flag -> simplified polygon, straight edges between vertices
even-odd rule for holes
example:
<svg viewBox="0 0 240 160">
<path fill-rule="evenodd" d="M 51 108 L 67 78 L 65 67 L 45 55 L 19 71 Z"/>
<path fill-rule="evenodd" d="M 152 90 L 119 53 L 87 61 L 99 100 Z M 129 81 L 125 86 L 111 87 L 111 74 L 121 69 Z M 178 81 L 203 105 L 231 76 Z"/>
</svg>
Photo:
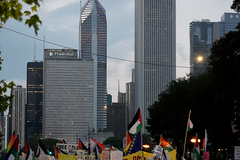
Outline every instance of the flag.
<svg viewBox="0 0 240 160">
<path fill-rule="evenodd" d="M 58 157 L 58 153 L 60 153 L 60 152 L 54 144 L 54 156 L 56 160 Z"/>
<path fill-rule="evenodd" d="M 188 127 L 187 128 L 189 129 L 187 129 L 189 133 L 193 127 L 193 124 L 189 118 L 188 123 Z"/>
<path fill-rule="evenodd" d="M 67 143 L 63 138 L 62 140 L 63 144 L 67 144 Z"/>
<path fill-rule="evenodd" d="M 90 150 L 93 151 L 97 144 L 91 137 L 90 140 Z"/>
<path fill-rule="evenodd" d="M 97 146 L 94 148 L 95 155 L 95 159 L 97 160 L 100 160 L 99 152 Z"/>
<path fill-rule="evenodd" d="M 33 154 L 32 150 L 27 142 L 25 142 L 25 153 L 27 153 L 26 158 L 26 160 L 35 160 L 34 154 Z"/>
<path fill-rule="evenodd" d="M 200 150 L 198 140 L 198 136 L 197 133 L 195 138 L 196 140 L 193 151 L 193 154 L 196 160 L 200 160 Z"/>
<path fill-rule="evenodd" d="M 19 136 L 17 136 L 16 141 L 15 139 L 14 143 L 11 148 L 7 154 L 4 159 L 7 160 L 19 160 L 19 151 L 18 153 L 19 145 Z"/>
<path fill-rule="evenodd" d="M 125 156 L 126 155 L 127 155 L 135 153 L 141 150 L 142 150 L 141 135 L 141 131 L 139 131 L 137 135 L 133 136 L 132 139 L 131 143 L 129 144 L 125 150 L 127 149 Z"/>
<path fill-rule="evenodd" d="M 81 140 L 79 138 L 78 145 L 78 149 L 87 150 L 88 150 Z"/>
<path fill-rule="evenodd" d="M 173 151 L 174 150 L 172 146 L 161 136 L 160 143 L 159 143 L 161 147 L 163 147 L 164 150 Z"/>
<path fill-rule="evenodd" d="M 203 150 L 206 151 L 207 147 L 206 148 L 208 139 L 207 134 L 207 130 L 205 130 L 205 137 L 203 141 L 202 146 Z"/>
<path fill-rule="evenodd" d="M 15 131 L 14 131 L 8 145 L 4 152 L 7 153 L 8 153 L 14 143 L 14 142 L 16 138 L 16 136 Z"/>
<path fill-rule="evenodd" d="M 126 141 L 127 147 L 129 145 L 132 139 L 131 136 L 130 137 L 128 130 L 126 133 Z"/>
<path fill-rule="evenodd" d="M 97 141 L 93 138 L 91 138 L 92 140 L 96 142 L 99 147 L 100 147 L 102 151 L 105 151 L 106 146 L 101 143 Z"/>
<path fill-rule="evenodd" d="M 142 121 L 141 112 L 140 108 L 139 108 L 132 121 L 128 126 L 128 130 L 131 135 L 135 135 L 139 133 L 138 132 L 141 130 L 142 125 Z"/>
<path fill-rule="evenodd" d="M 38 148 L 37 146 L 37 151 L 36 155 L 37 157 L 41 155 L 48 155 L 48 152 L 46 148 L 42 142 L 40 138 L 39 137 Z"/>
</svg>

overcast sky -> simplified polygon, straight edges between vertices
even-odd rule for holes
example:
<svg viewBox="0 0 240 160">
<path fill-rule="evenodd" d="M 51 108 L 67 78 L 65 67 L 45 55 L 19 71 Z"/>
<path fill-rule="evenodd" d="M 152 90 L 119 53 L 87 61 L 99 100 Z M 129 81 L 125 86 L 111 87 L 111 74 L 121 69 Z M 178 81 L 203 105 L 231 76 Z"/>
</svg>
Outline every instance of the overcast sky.
<svg viewBox="0 0 240 160">
<path fill-rule="evenodd" d="M 0 45 L 2 53 L 1 56 L 4 59 L 0 75 L 0 79 L 4 79 L 7 81 L 14 81 L 18 85 L 26 86 L 26 78 L 27 62 L 33 62 L 35 52 L 37 60 L 43 61 L 43 53 L 44 45 L 42 41 L 35 40 L 26 36 L 16 33 L 17 32 L 38 38 L 43 39 L 45 34 L 45 40 L 54 43 L 64 46 L 78 49 L 78 35 L 80 7 L 80 0 L 43 0 L 39 13 L 40 19 L 43 21 L 37 36 L 35 36 L 33 28 L 29 28 L 22 22 L 15 22 L 14 20 L 10 20 L 3 26 L 16 32 L 15 32 L 2 28 L 0 35 Z M 230 12 L 235 13 L 230 8 L 233 0 L 177 0 L 176 11 L 176 33 L 177 37 L 176 42 L 177 59 L 176 63 L 177 67 L 177 77 L 182 77 L 189 73 L 189 65 L 189 23 L 194 20 L 209 19 L 213 22 L 219 21 L 224 12 Z M 107 18 L 107 56 L 130 60 L 134 60 L 134 0 L 99 0 L 105 9 Z M 134 66 L 133 62 L 124 61 L 107 58 L 107 89 L 109 94 L 112 94 L 113 102 L 117 102 L 117 97 L 118 79 L 120 82 L 120 91 L 125 93 L 125 83 L 130 82 L 131 80 L 131 70 Z M 45 48 L 61 48 L 61 47 L 46 43 L 45 44 Z M 88 0 L 82 0 L 82 6 L 84 3 Z"/>
</svg>

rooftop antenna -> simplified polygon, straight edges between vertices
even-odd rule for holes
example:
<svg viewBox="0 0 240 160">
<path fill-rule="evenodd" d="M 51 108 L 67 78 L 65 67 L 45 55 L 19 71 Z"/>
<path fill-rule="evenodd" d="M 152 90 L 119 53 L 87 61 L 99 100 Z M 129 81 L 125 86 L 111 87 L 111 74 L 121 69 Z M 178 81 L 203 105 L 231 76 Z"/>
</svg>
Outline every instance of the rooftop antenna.
<svg viewBox="0 0 240 160">
<path fill-rule="evenodd" d="M 36 60 L 36 51 L 35 38 L 34 41 L 34 55 L 33 62 L 37 61 Z"/>
<path fill-rule="evenodd" d="M 118 81 L 118 93 L 120 93 L 120 89 L 119 78 Z"/>
<path fill-rule="evenodd" d="M 81 30 L 82 26 L 81 28 L 82 22 L 81 14 L 82 10 L 82 0 L 80 0 L 80 13 L 79 26 L 79 45 L 78 43 L 79 47 L 78 45 L 79 54 L 79 58 L 81 58 Z"/>
</svg>

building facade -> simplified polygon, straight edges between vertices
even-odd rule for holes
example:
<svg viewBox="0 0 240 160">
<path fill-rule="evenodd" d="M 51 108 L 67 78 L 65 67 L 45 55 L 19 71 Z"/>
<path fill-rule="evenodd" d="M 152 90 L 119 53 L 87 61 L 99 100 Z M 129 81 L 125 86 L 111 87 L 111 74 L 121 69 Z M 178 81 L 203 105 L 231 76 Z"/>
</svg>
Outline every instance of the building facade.
<svg viewBox="0 0 240 160">
<path fill-rule="evenodd" d="M 9 130 L 8 131 L 8 137 L 12 138 L 11 137 L 14 131 L 15 131 L 16 135 L 19 134 L 19 142 L 20 148 L 24 146 L 25 144 L 25 98 L 26 90 L 24 87 L 23 89 L 21 85 L 19 85 L 11 91 L 11 94 L 14 96 L 12 102 L 9 107 L 9 111 L 8 126 Z"/>
<path fill-rule="evenodd" d="M 204 19 L 200 21 L 195 21 L 190 23 L 190 65 L 191 63 L 190 73 L 194 76 L 196 76 L 204 72 L 205 72 L 207 65 L 208 64 L 207 59 L 211 53 L 211 49 L 213 41 L 213 30 L 214 22 L 210 22 L 210 20 L 208 19 Z M 201 58 L 203 59 L 198 59 Z"/>
<path fill-rule="evenodd" d="M 204 19 L 200 21 L 194 21 L 190 23 L 190 65 L 191 67 L 190 72 L 193 76 L 197 76 L 205 71 L 208 65 L 208 60 L 207 60 L 211 53 L 211 48 L 214 41 L 219 39 L 229 32 L 231 31 L 235 31 L 237 26 L 240 21 L 240 13 L 224 13 L 221 18 L 221 21 L 217 22 L 212 22 L 211 23 L 209 19 Z M 202 56 L 202 60 L 197 59 Z"/>
<path fill-rule="evenodd" d="M 106 86 L 107 76 L 106 78 L 107 70 L 107 29 L 106 12 L 105 10 L 98 0 L 88 0 L 82 8 L 81 10 L 80 27 L 80 53 L 79 57 L 86 59 L 93 59 L 94 63 L 94 101 L 93 99 L 94 107 L 94 126 L 95 130 L 107 128 L 107 113 L 104 107 L 106 104 L 106 98 L 107 93 L 106 90 Z"/>
<path fill-rule="evenodd" d="M 28 62 L 27 65 L 27 101 L 25 113 L 26 113 L 25 128 L 26 136 L 25 134 L 25 139 L 29 142 L 34 138 L 38 137 L 42 138 L 42 122 L 43 98 L 43 62 L 39 62 L 35 61 L 36 62 Z"/>
<path fill-rule="evenodd" d="M 147 123 L 148 112 L 147 108 L 154 103 L 155 100 L 157 100 L 158 96 L 167 86 L 170 81 L 176 79 L 176 12 L 176 0 L 135 0 L 135 106 L 141 108 L 143 128 L 142 130 L 145 134 L 145 127 Z M 135 112 L 136 112 L 138 108 L 135 108 Z"/>
<path fill-rule="evenodd" d="M 124 138 L 122 137 L 126 136 L 127 127 L 126 116 L 126 108 L 125 103 L 112 103 L 112 106 L 108 106 L 107 109 L 107 127 L 108 131 L 112 131 L 113 132 L 115 137 L 117 137 Z"/>
<path fill-rule="evenodd" d="M 132 73 L 132 82 L 126 83 L 126 101 L 127 115 L 127 119 L 129 123 L 128 124 L 132 121 L 133 118 L 136 113 L 135 112 L 135 84 L 134 73 L 135 73 L 133 68 Z"/>
<path fill-rule="evenodd" d="M 77 58 L 77 50 L 67 49 L 44 49 L 43 84 L 43 126 L 43 138 L 55 138 L 60 139 L 64 138 L 68 143 L 76 143 L 79 137 L 84 143 L 88 141 L 89 130 L 93 128 L 93 124 L 94 110 L 93 106 L 94 100 L 93 96 L 94 92 L 94 87 L 93 72 L 94 68 L 93 59 L 85 59 Z"/>
</svg>

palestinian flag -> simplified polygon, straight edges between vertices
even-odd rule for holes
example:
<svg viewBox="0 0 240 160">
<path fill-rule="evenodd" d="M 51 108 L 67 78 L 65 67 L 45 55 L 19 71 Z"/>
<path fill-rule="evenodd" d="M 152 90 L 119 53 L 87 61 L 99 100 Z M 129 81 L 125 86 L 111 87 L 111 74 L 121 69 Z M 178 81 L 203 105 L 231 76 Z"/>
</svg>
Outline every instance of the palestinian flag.
<svg viewBox="0 0 240 160">
<path fill-rule="evenodd" d="M 14 143 L 14 142 L 16 138 L 16 136 L 15 131 L 14 131 L 11 138 L 7 147 L 4 151 L 4 153 L 8 153 Z"/>
<path fill-rule="evenodd" d="M 38 148 L 37 146 L 37 151 L 36 155 L 37 157 L 41 155 L 48 155 L 48 152 L 46 148 L 42 142 L 40 138 L 39 137 Z"/>
<path fill-rule="evenodd" d="M 174 150 L 172 146 L 161 136 L 160 143 L 159 143 L 161 147 L 165 150 L 172 151 Z"/>
<path fill-rule="evenodd" d="M 63 144 L 67 144 L 67 143 L 63 138 L 62 140 Z"/>
<path fill-rule="evenodd" d="M 193 124 L 189 118 L 188 123 L 187 129 L 188 127 L 187 131 L 190 132 L 193 127 Z"/>
<path fill-rule="evenodd" d="M 126 141 L 127 147 L 129 145 L 132 139 L 128 131 L 126 133 Z"/>
<path fill-rule="evenodd" d="M 78 149 L 87 150 L 88 150 L 81 140 L 79 138 L 78 145 Z"/>
<path fill-rule="evenodd" d="M 140 108 L 139 108 L 132 121 L 128 126 L 128 130 L 131 135 L 135 135 L 139 133 L 138 132 L 141 130 L 142 124 L 142 120 Z"/>
<path fill-rule="evenodd" d="M 18 150 L 19 146 L 19 136 L 17 136 L 16 140 L 15 140 L 13 145 L 7 154 L 4 159 L 7 160 L 19 160 L 19 154 Z"/>
<path fill-rule="evenodd" d="M 58 158 L 58 154 L 68 154 L 55 146 L 54 147 L 54 156 L 56 160 Z"/>
<path fill-rule="evenodd" d="M 200 156 L 200 149 L 198 141 L 198 136 L 197 133 L 195 138 L 196 140 L 193 151 L 193 156 L 194 156 L 196 160 L 200 160 L 201 159 Z"/>
<path fill-rule="evenodd" d="M 32 150 L 27 142 L 25 142 L 25 153 L 27 153 L 26 160 L 35 160 L 34 154 L 33 154 Z"/>
</svg>

